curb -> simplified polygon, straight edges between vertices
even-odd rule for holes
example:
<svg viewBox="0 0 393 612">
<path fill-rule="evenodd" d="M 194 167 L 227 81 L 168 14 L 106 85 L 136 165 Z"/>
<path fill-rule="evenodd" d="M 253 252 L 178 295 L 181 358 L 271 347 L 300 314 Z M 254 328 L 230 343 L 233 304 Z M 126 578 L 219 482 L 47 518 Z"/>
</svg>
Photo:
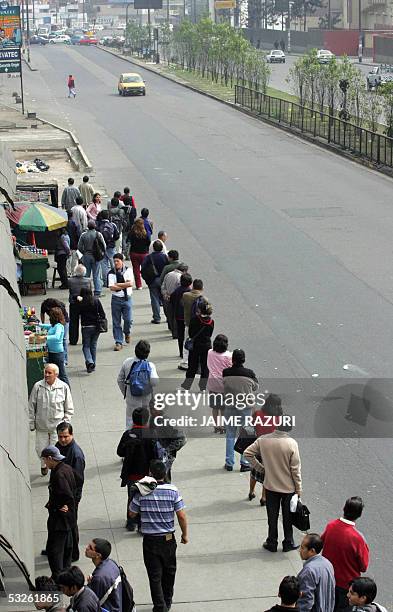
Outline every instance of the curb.
<svg viewBox="0 0 393 612">
<path fill-rule="evenodd" d="M 384 166 L 379 167 L 368 160 L 360 157 L 355 156 L 349 151 L 341 149 L 334 145 L 321 141 L 314 137 L 288 127 L 266 117 L 256 115 L 247 109 L 238 106 L 234 103 L 227 101 L 207 92 L 198 89 L 194 86 L 176 79 L 170 75 L 162 73 L 155 69 L 146 65 L 138 60 L 127 58 L 113 51 L 97 45 L 97 48 L 127 62 L 140 67 L 180 85 L 195 92 L 215 100 L 250 117 L 274 127 L 317 146 L 322 149 L 335 153 L 349 160 L 362 165 L 369 169 L 383 174 L 393 179 L 393 168 L 389 168 Z"/>
<path fill-rule="evenodd" d="M 76 147 L 83 161 L 86 171 L 92 171 L 93 167 L 89 159 L 83 149 L 74 133 L 50 121 L 37 116 L 37 119 L 43 123 L 50 125 L 55 128 L 59 130 L 68 134 Z M 78 171 L 81 171 L 80 166 L 78 162 Z"/>
<path fill-rule="evenodd" d="M 32 71 L 38 71 L 38 69 L 33 67 L 29 61 L 28 63 L 28 60 L 24 57 L 23 56 L 22 60 L 25 64 L 26 65 L 27 65 L 31 72 Z"/>
</svg>

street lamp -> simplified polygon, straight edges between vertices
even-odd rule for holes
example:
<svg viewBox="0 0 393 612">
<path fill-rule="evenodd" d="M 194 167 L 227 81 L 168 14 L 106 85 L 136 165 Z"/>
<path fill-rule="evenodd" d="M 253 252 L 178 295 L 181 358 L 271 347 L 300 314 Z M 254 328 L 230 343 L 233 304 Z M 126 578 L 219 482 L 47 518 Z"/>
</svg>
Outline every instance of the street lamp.
<svg viewBox="0 0 393 612">
<path fill-rule="evenodd" d="M 358 57 L 359 63 L 362 63 L 363 50 L 362 31 L 361 7 L 361 0 L 358 0 L 358 14 L 359 14 L 358 18 L 359 36 L 358 53 Z"/>
<path fill-rule="evenodd" d="M 291 10 L 294 3 L 292 0 L 288 0 L 288 23 L 287 42 L 287 49 L 288 55 L 291 51 Z"/>
</svg>

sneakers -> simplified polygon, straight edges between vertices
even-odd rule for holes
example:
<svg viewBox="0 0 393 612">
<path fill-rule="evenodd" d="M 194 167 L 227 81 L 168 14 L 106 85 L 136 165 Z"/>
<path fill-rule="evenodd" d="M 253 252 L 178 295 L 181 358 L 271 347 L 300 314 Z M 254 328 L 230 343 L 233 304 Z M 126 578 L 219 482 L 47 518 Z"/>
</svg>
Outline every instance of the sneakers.
<svg viewBox="0 0 393 612">
<path fill-rule="evenodd" d="M 122 348 L 122 344 L 118 343 L 116 343 L 113 350 L 116 351 L 121 351 L 123 347 Z"/>
<path fill-rule="evenodd" d="M 128 345 L 131 341 L 131 336 L 130 334 L 126 334 L 125 337 L 125 341 Z"/>
<path fill-rule="evenodd" d="M 178 365 L 178 369 L 180 370 L 187 371 L 188 367 L 188 363 L 183 361 Z"/>
</svg>

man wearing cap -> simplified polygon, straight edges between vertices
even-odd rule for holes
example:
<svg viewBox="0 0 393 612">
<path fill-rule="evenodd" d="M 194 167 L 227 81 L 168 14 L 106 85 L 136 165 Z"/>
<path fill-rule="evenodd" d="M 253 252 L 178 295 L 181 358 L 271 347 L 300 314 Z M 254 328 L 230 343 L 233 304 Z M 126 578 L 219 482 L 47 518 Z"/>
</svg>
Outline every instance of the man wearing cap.
<svg viewBox="0 0 393 612">
<path fill-rule="evenodd" d="M 60 572 L 71 567 L 73 544 L 72 533 L 76 526 L 76 498 L 77 488 L 73 468 L 63 462 L 65 458 L 56 446 L 50 445 L 43 449 L 41 455 L 46 467 L 51 470 L 49 485 L 49 499 L 46 505 L 48 512 L 47 528 L 48 532 L 47 547 L 48 561 L 55 581 Z"/>
<path fill-rule="evenodd" d="M 41 450 L 50 444 L 54 445 L 57 441 L 57 435 L 56 428 L 58 424 L 64 421 L 70 422 L 74 412 L 74 408 L 71 393 L 69 386 L 58 378 L 59 370 L 57 364 L 46 364 L 44 372 L 44 379 L 35 383 L 30 395 L 29 402 L 29 418 L 30 430 L 36 432 L 36 451 L 39 458 L 41 458 L 41 475 L 44 476 L 49 472 L 41 456 Z"/>
</svg>

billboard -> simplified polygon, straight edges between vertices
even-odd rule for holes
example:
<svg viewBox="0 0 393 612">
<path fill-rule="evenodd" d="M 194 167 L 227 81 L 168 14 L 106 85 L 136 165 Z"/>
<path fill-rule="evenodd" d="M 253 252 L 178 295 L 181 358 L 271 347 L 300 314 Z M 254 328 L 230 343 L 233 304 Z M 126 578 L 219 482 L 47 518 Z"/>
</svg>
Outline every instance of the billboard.
<svg viewBox="0 0 393 612">
<path fill-rule="evenodd" d="M 20 6 L 10 6 L 5 2 L 0 2 L 0 48 L 12 46 L 13 47 L 21 45 L 21 35 L 20 12 Z"/>
<path fill-rule="evenodd" d="M 163 5 L 163 0 L 134 0 L 134 9 L 162 9 Z"/>
<path fill-rule="evenodd" d="M 16 47 L 12 48 L 10 47 L 0 48 L 0 73 L 21 73 L 21 63 L 20 48 Z"/>
</svg>

